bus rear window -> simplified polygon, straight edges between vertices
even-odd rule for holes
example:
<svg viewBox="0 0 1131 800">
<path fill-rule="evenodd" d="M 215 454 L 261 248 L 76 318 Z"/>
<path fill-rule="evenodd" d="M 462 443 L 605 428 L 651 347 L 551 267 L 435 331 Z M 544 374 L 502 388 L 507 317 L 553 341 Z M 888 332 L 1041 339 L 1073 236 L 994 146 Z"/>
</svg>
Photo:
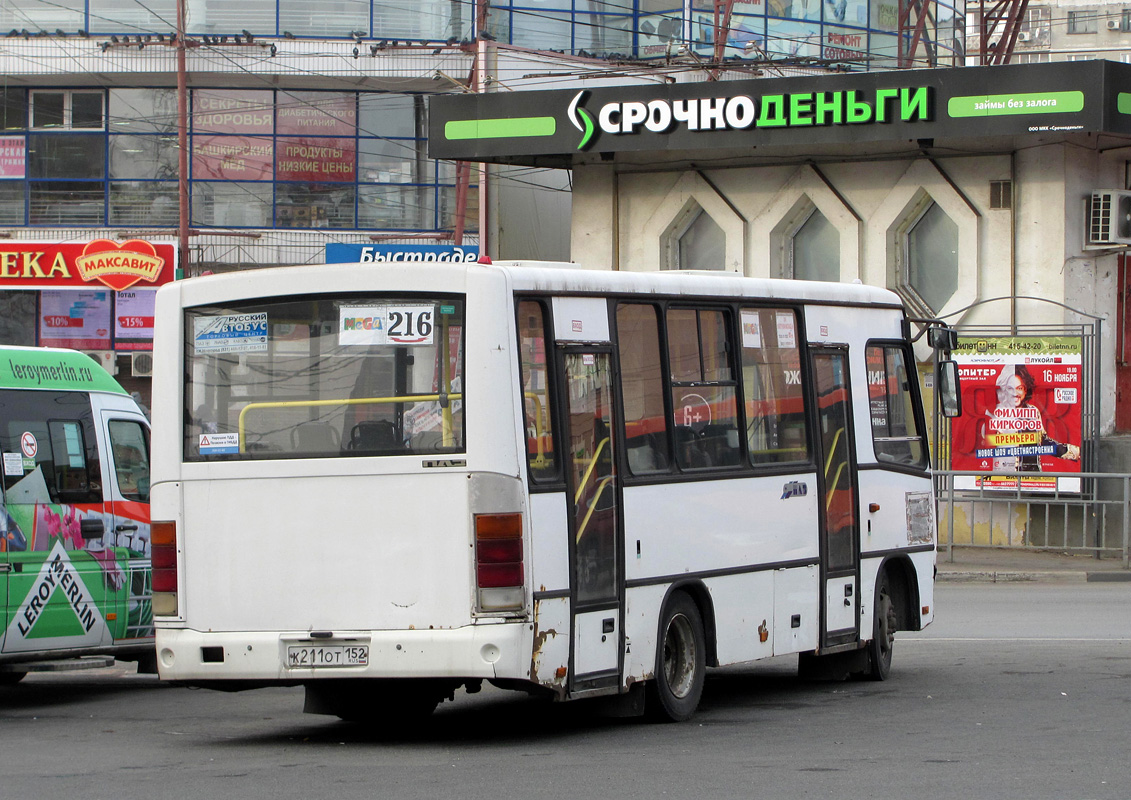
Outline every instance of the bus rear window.
<svg viewBox="0 0 1131 800">
<path fill-rule="evenodd" d="M 366 296 L 315 296 L 186 309 L 184 457 L 185 461 L 342 457 L 463 452 L 464 448 L 463 391 L 464 304 L 461 297 L 372 295 Z"/>
</svg>

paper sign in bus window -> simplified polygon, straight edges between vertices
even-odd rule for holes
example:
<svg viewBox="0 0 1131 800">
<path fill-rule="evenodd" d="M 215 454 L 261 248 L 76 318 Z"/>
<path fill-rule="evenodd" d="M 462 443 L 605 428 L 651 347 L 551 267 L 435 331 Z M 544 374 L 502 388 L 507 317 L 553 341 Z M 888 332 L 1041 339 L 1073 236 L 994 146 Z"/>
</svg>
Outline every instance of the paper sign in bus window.
<svg viewBox="0 0 1131 800">
<path fill-rule="evenodd" d="M 268 351 L 268 320 L 266 312 L 259 313 L 224 315 L 209 317 L 199 317 L 194 320 L 194 345 L 196 354 L 210 354 L 264 352 Z"/>
<path fill-rule="evenodd" d="M 795 320 L 794 316 L 792 312 L 787 311 L 785 312 L 778 312 L 776 321 L 777 333 L 778 347 L 792 349 L 797 347 Z"/>
<path fill-rule="evenodd" d="M 382 306 L 342 306 L 339 310 L 339 346 L 361 346 L 387 344 L 412 345 L 429 345 L 433 343 L 434 325 L 434 307 L 430 305 L 402 305 Z"/>
<path fill-rule="evenodd" d="M 208 433 L 199 435 L 198 447 L 201 455 L 234 454 L 239 453 L 239 433 Z"/>
<path fill-rule="evenodd" d="M 762 348 L 762 342 L 760 316 L 757 311 L 751 311 L 743 310 L 741 315 L 742 331 L 742 343 L 744 348 Z"/>
</svg>

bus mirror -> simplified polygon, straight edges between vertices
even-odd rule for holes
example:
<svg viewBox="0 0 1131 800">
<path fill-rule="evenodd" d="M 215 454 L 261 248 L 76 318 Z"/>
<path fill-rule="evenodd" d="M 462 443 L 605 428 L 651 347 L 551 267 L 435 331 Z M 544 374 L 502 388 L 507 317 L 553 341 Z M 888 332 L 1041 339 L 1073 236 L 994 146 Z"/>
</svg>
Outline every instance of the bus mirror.
<svg viewBox="0 0 1131 800">
<path fill-rule="evenodd" d="M 936 350 L 951 351 L 957 348 L 957 333 L 953 328 L 939 327 L 932 327 L 928 329 L 928 341 L 931 347 Z"/>
<path fill-rule="evenodd" d="M 944 416 L 948 418 L 954 418 L 961 415 L 961 396 L 957 361 L 949 360 L 940 362 L 938 366 L 937 397 L 938 406 Z"/>
</svg>

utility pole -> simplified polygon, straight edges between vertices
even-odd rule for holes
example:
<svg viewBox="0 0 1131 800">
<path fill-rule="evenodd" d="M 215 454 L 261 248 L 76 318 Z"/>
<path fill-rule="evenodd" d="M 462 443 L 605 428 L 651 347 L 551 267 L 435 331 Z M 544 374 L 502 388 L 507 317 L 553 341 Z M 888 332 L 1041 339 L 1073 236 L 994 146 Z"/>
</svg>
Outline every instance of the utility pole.
<svg viewBox="0 0 1131 800">
<path fill-rule="evenodd" d="M 188 102 L 185 23 L 185 0 L 176 0 L 176 22 L 177 90 L 178 176 L 178 263 L 177 278 L 183 278 L 189 261 L 189 191 L 188 177 L 189 169 L 188 146 Z"/>
</svg>

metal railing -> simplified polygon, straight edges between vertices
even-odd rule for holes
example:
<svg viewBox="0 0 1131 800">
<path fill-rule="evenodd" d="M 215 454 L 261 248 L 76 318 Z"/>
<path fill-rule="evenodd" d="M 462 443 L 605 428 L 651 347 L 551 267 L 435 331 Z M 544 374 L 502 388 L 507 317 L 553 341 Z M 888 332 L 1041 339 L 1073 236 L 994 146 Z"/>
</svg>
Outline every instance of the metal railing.
<svg viewBox="0 0 1131 800">
<path fill-rule="evenodd" d="M 1131 568 L 1129 557 L 1129 535 L 1131 531 L 1131 474 L 1119 473 L 1076 472 L 1004 473 L 994 476 L 1005 480 L 1016 479 L 1016 488 L 978 486 L 985 473 L 961 471 L 935 470 L 940 550 L 947 549 L 952 559 L 954 545 L 966 547 L 1013 547 L 1093 555 L 1097 558 L 1121 558 L 1125 568 Z M 1021 479 L 1049 479 L 1050 489 L 1038 491 L 1025 487 Z"/>
</svg>

